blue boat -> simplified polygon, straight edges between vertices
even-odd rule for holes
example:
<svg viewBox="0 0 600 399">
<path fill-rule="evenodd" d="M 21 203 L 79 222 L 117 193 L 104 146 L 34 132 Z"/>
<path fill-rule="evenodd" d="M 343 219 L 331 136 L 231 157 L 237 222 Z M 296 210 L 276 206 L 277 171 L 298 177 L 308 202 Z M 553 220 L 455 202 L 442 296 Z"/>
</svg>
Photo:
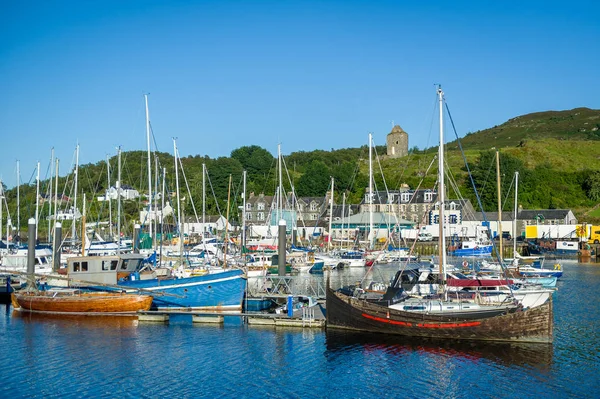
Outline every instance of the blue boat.
<svg viewBox="0 0 600 399">
<path fill-rule="evenodd" d="M 469 241 L 459 241 L 450 246 L 448 250 L 448 255 L 458 257 L 488 257 L 492 254 L 493 244 L 482 243 L 480 242 L 468 240 Z"/>
<path fill-rule="evenodd" d="M 197 276 L 181 277 L 174 277 L 167 268 L 145 269 L 144 256 L 137 254 L 121 254 L 112 256 L 95 256 L 73 257 L 68 260 L 68 275 L 74 285 L 81 281 L 85 281 L 85 285 L 90 286 L 97 282 L 96 288 L 100 288 L 106 285 L 121 287 L 128 291 L 142 290 L 154 296 L 152 310 L 176 310 L 241 311 L 246 284 L 246 276 L 242 269 L 227 269 Z"/>
</svg>

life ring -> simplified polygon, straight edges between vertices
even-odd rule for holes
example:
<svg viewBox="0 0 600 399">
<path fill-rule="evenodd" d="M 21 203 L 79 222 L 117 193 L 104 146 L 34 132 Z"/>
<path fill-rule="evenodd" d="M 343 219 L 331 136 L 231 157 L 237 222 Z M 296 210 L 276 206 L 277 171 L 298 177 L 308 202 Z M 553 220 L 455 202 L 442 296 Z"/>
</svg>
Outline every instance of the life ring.
<svg viewBox="0 0 600 399">
<path fill-rule="evenodd" d="M 467 268 L 469 264 L 468 263 L 467 261 L 463 261 L 462 264 L 463 268 Z"/>
</svg>

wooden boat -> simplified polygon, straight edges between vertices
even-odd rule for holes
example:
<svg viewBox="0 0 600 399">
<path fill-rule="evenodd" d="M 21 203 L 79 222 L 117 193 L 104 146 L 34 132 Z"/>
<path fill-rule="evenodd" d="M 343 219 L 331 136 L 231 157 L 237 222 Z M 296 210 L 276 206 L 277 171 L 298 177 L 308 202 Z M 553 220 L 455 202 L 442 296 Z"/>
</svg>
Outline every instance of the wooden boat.
<svg viewBox="0 0 600 399">
<path fill-rule="evenodd" d="M 115 292 L 82 292 L 78 290 L 69 290 L 64 292 L 56 291 L 50 291 L 15 293 L 12 294 L 12 302 L 14 307 L 22 311 L 26 311 L 50 313 L 81 313 L 87 314 L 91 313 L 96 314 L 134 313 L 141 310 L 149 310 L 153 299 L 151 295 L 140 295 Z"/>
<path fill-rule="evenodd" d="M 553 338 L 553 312 L 551 292 L 545 293 L 548 300 L 537 306 L 528 308 L 514 299 L 513 295 L 497 305 L 480 303 L 464 298 L 450 299 L 448 295 L 448 266 L 444 233 L 439 235 L 440 260 L 439 265 L 440 289 L 446 294 L 440 297 L 409 298 L 398 274 L 386 293 L 382 297 L 370 295 L 364 297 L 347 288 L 335 291 L 328 285 L 326 296 L 326 312 L 327 328 L 336 328 L 428 338 L 551 343 Z M 438 200 L 440 204 L 445 204 L 443 136 L 443 92 L 438 88 L 440 119 L 440 133 L 438 183 Z M 441 217 L 444 207 L 439 207 L 439 224 L 440 232 L 444 231 L 445 218 Z M 480 285 L 479 280 L 467 284 Z"/>
<path fill-rule="evenodd" d="M 326 295 L 326 310 L 327 328 L 334 328 L 417 337 L 498 341 L 508 341 L 542 343 L 552 343 L 553 336 L 552 298 L 542 305 L 531 309 L 515 311 L 511 313 L 480 319 L 465 319 L 448 315 L 437 316 L 428 314 L 402 311 L 383 306 L 349 296 L 328 287 Z"/>
</svg>

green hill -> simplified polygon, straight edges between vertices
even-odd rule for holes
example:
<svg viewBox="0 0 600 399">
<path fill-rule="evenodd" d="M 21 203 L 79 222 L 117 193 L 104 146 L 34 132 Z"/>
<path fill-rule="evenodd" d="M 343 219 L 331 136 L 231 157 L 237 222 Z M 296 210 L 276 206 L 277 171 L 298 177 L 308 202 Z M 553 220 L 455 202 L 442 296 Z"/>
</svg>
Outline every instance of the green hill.
<svg viewBox="0 0 600 399">
<path fill-rule="evenodd" d="M 480 131 L 467 134 L 461 141 L 464 148 L 481 150 L 493 147 L 498 148 L 511 147 L 527 145 L 527 142 L 548 139 L 586 141 L 600 141 L 600 111 L 587 108 L 576 108 L 571 110 L 538 112 L 515 117 L 500 125 Z M 455 141 L 448 144 L 449 149 L 457 146 Z"/>
</svg>

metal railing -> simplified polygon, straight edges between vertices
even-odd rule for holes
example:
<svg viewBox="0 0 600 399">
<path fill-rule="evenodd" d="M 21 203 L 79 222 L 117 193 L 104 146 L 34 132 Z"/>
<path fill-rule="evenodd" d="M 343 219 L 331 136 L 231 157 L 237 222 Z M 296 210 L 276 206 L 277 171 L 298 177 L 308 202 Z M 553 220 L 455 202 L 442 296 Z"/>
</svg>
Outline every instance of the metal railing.
<svg viewBox="0 0 600 399">
<path fill-rule="evenodd" d="M 289 295 L 300 295 L 311 296 L 320 299 L 325 298 L 326 289 L 324 280 L 312 278 L 309 276 L 268 276 L 252 278 L 248 279 L 248 283 L 247 288 L 249 297 L 258 297 L 262 296 L 279 297 L 286 297 Z"/>
</svg>

